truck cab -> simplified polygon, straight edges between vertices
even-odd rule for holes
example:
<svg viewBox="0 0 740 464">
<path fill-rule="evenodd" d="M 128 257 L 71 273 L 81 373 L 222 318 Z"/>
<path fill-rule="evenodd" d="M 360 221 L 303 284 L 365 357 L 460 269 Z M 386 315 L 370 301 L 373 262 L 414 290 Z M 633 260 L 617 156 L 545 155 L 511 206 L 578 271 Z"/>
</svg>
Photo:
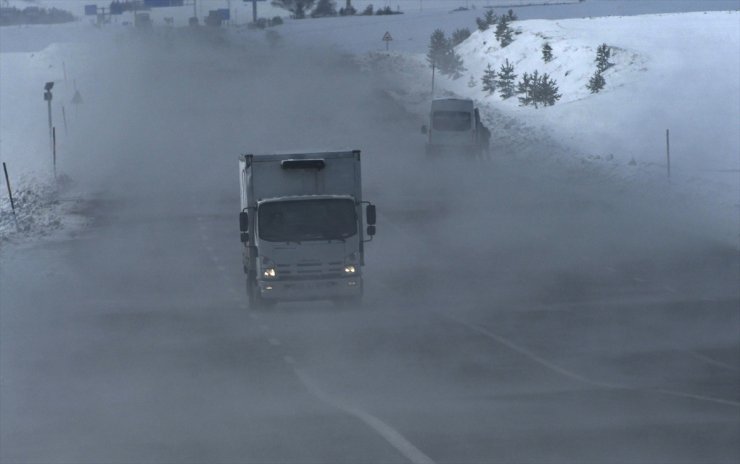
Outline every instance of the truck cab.
<svg viewBox="0 0 740 464">
<path fill-rule="evenodd" d="M 316 300 L 360 300 L 363 293 L 364 244 L 375 234 L 375 207 L 362 199 L 359 151 L 263 155 L 245 155 L 240 158 L 242 209 L 240 216 L 244 269 L 247 275 L 247 292 L 252 306 L 267 305 L 281 301 Z"/>
</svg>

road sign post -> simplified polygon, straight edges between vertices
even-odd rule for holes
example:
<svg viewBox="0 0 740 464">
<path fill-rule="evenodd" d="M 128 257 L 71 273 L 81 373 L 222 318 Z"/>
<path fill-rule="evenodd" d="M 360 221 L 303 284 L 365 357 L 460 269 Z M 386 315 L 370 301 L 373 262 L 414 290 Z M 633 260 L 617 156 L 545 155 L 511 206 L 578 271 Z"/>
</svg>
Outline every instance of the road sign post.
<svg viewBox="0 0 740 464">
<path fill-rule="evenodd" d="M 389 32 L 387 31 L 386 31 L 382 39 L 386 44 L 386 51 L 390 50 L 389 49 L 389 44 L 393 39 Z"/>
</svg>

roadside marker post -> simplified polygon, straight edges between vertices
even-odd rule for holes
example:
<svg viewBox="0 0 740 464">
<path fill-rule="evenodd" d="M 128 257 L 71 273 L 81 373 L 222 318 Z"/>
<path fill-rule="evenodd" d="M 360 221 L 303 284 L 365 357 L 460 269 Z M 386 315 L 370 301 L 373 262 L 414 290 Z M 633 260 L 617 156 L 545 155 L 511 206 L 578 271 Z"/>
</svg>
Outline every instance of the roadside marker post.
<svg viewBox="0 0 740 464">
<path fill-rule="evenodd" d="M 19 227 L 13 199 L 11 186 L 9 181 L 9 177 L 5 161 L 3 163 L 3 167 L 8 193 L 10 199 L 11 207 L 16 227 L 16 231 L 18 231 Z"/>
<path fill-rule="evenodd" d="M 62 112 L 64 125 L 65 131 L 65 135 L 68 135 L 68 128 L 66 114 L 65 107 L 66 106 L 62 105 Z"/>
<path fill-rule="evenodd" d="M 385 42 L 386 46 L 386 51 L 390 50 L 389 49 L 389 44 L 393 39 L 389 32 L 387 31 L 386 31 L 382 39 Z"/>
<path fill-rule="evenodd" d="M 668 179 L 670 182 L 671 176 L 671 169 L 670 150 L 669 129 L 666 129 L 666 146 L 667 168 L 667 173 Z"/>
<path fill-rule="evenodd" d="M 56 128 L 54 127 L 52 128 L 53 146 L 52 156 L 53 160 L 53 172 L 55 180 L 57 179 L 57 166 L 56 145 Z"/>
</svg>

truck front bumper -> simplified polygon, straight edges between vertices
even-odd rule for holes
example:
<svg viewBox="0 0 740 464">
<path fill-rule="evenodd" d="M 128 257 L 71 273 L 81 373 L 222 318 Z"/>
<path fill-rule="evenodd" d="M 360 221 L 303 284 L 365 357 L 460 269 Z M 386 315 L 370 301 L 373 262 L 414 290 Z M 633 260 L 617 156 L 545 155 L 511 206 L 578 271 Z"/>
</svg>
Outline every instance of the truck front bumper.
<svg viewBox="0 0 740 464">
<path fill-rule="evenodd" d="M 356 297 L 362 295 L 363 289 L 362 275 L 325 279 L 303 280 L 292 280 L 258 281 L 260 296 L 265 300 L 284 301 L 327 300 L 341 298 Z"/>
</svg>

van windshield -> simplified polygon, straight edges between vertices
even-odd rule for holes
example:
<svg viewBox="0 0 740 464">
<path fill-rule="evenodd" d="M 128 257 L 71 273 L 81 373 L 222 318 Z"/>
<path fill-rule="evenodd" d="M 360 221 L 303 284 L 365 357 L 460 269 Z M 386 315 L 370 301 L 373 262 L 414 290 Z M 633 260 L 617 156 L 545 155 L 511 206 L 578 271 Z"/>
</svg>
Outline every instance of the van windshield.
<svg viewBox="0 0 740 464">
<path fill-rule="evenodd" d="M 350 199 L 319 199 L 317 200 L 291 200 L 271 202 L 260 205 L 258 212 L 258 225 L 260 238 L 267 241 L 276 242 L 296 242 L 316 240 L 342 240 L 357 234 L 357 221 L 354 201 Z"/>
<path fill-rule="evenodd" d="M 432 124 L 434 130 L 445 131 L 466 131 L 471 129 L 471 112 L 455 111 L 436 111 L 433 113 Z"/>
</svg>

